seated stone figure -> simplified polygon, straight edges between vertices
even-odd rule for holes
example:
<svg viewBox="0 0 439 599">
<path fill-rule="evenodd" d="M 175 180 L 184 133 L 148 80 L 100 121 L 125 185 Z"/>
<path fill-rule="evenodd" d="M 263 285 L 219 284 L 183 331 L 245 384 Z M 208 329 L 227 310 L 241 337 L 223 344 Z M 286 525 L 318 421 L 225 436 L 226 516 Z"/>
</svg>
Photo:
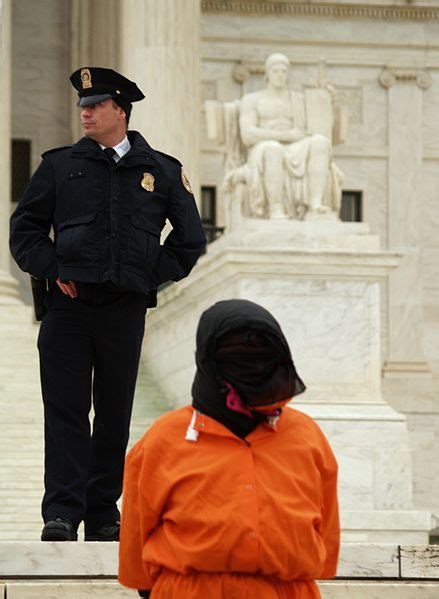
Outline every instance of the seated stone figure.
<svg viewBox="0 0 439 599">
<path fill-rule="evenodd" d="M 333 161 L 332 146 L 336 125 L 339 129 L 339 113 L 334 89 L 321 79 L 316 88 L 306 90 L 305 94 L 291 91 L 288 84 L 290 62 L 285 55 L 277 53 L 269 56 L 265 64 L 266 88 L 243 96 L 240 102 L 226 103 L 222 109 L 222 115 L 218 115 L 218 103 L 207 110 L 210 125 L 209 130 L 219 132 L 218 118 L 222 119 L 222 140 L 216 134 L 217 141 L 222 141 L 226 156 L 225 191 L 231 203 L 242 202 L 244 214 L 251 217 L 277 219 L 291 218 L 296 219 L 311 218 L 326 213 L 337 215 L 340 207 L 342 174 Z"/>
</svg>

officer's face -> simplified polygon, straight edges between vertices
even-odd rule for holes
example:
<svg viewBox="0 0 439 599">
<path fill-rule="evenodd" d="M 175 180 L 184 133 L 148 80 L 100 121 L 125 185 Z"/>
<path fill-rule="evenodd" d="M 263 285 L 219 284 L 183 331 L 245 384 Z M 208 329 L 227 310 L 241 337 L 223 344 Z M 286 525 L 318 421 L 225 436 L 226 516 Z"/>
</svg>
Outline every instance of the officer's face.
<svg viewBox="0 0 439 599">
<path fill-rule="evenodd" d="M 94 139 L 97 141 L 117 133 L 125 128 L 125 115 L 123 110 L 110 99 L 97 104 L 81 107 L 81 123 L 85 135 Z"/>
</svg>

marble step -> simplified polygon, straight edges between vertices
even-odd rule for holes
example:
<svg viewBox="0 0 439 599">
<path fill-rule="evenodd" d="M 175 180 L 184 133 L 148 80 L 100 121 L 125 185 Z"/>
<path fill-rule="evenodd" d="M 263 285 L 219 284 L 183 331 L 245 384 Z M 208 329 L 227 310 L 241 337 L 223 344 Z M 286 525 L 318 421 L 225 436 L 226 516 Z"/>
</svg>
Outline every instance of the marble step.
<svg viewBox="0 0 439 599">
<path fill-rule="evenodd" d="M 0 599 L 7 595 L 7 599 L 133 599 L 138 598 L 137 592 L 120 586 L 116 581 L 63 581 L 44 581 L 34 582 L 12 581 L 0 586 Z M 438 583 L 393 582 L 383 581 L 378 583 L 351 581 L 335 582 L 318 582 L 323 599 L 438 599 Z"/>
<path fill-rule="evenodd" d="M 40 503 L 43 492 L 43 466 L 44 454 L 43 413 L 39 376 L 38 352 L 36 347 L 39 325 L 33 322 L 33 311 L 31 307 L 22 305 L 0 306 L 0 336 L 5 341 L 0 352 L 0 419 L 2 423 L 2 433 L 0 437 L 0 540 L 38 540 L 41 529 Z M 164 410 L 165 403 L 146 366 L 142 365 L 139 370 L 139 374 L 134 405 L 130 439 L 131 446 Z"/>
<path fill-rule="evenodd" d="M 47 578 L 102 577 L 115 577 L 117 573 L 118 543 L 87 543 L 80 541 L 75 543 L 25 542 L 6 541 L 0 543 L 0 579 L 43 577 Z M 342 543 L 337 577 L 372 580 L 386 579 L 403 580 L 429 580 L 439 583 L 439 547 L 435 545 L 426 546 L 401 546 L 389 544 L 358 544 Z"/>
<path fill-rule="evenodd" d="M 43 491 L 43 415 L 38 379 L 37 381 L 38 388 L 26 395 L 27 401 L 20 397 L 20 409 L 11 410 L 9 402 L 4 401 L 5 396 L 0 394 L 0 414 L 6 414 L 2 421 L 5 426 L 5 433 L 0 440 L 0 469 L 4 483 L 0 483 L 0 540 L 39 540 L 42 524 L 40 510 L 40 504 Z M 157 404 L 161 397 L 160 391 L 155 387 L 149 374 L 140 369 L 139 376 L 139 384 L 136 393 L 130 437 L 131 446 L 163 411 Z"/>
</svg>

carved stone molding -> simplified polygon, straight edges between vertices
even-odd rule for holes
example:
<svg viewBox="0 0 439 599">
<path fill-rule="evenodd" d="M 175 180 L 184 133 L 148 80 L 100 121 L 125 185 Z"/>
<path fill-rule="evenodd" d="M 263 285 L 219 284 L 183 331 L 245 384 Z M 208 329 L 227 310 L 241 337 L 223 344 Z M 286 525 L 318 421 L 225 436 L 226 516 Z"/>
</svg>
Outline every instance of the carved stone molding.
<svg viewBox="0 0 439 599">
<path fill-rule="evenodd" d="M 389 88 L 394 85 L 398 81 L 414 81 L 422 89 L 428 89 L 431 84 L 431 75 L 427 70 L 415 68 L 400 68 L 384 67 L 380 74 L 379 79 L 380 84 L 385 88 Z"/>
<path fill-rule="evenodd" d="M 330 4 L 299 3 L 292 0 L 288 1 L 272 1 L 268 2 L 244 0 L 202 0 L 202 12 L 207 13 L 232 13 L 266 15 L 289 15 L 294 16 L 332 18 L 354 18 L 384 20 L 426 21 L 439 20 L 439 8 L 433 7 L 401 6 L 360 5 L 348 4 L 344 5 L 336 3 Z"/>
</svg>

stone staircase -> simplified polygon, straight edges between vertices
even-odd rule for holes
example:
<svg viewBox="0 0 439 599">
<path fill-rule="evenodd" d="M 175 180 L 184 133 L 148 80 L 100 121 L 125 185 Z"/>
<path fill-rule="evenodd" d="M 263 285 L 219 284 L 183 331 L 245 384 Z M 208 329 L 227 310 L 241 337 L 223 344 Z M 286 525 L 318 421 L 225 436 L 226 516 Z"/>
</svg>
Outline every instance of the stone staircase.
<svg viewBox="0 0 439 599">
<path fill-rule="evenodd" d="M 118 566 L 118 543 L 55 543 L 0 541 L 0 599 L 126 599 L 138 597 L 137 592 L 120 586 L 116 581 Z M 387 544 L 342 544 L 336 580 L 318 582 L 323 599 L 437 599 L 439 595 L 439 552 L 436 546 L 403 546 Z"/>
<path fill-rule="evenodd" d="M 33 322 L 33 311 L 31 307 L 18 304 L 0 305 L 0 420 L 1 424 L 0 445 L 0 541 L 38 540 L 41 529 L 40 503 L 43 491 L 43 410 L 40 391 L 38 353 L 36 346 L 39 326 Z M 135 399 L 130 444 L 134 443 L 160 414 L 164 412 L 161 393 L 154 384 L 145 366 L 141 365 Z"/>
</svg>

